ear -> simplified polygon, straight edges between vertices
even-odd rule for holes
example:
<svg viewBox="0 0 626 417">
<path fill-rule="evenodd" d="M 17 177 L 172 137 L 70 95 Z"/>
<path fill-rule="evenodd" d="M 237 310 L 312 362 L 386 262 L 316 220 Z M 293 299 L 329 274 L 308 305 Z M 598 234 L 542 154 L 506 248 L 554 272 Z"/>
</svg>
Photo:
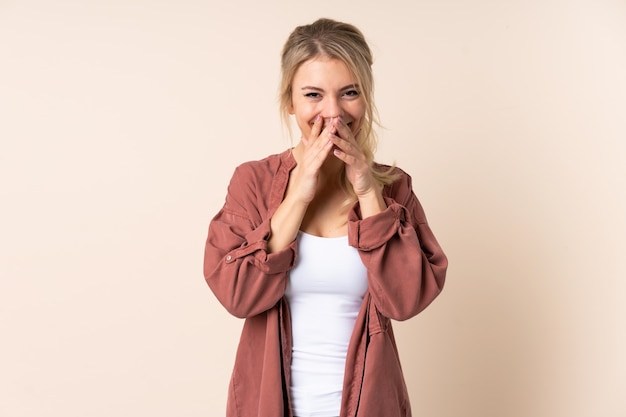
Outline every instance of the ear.
<svg viewBox="0 0 626 417">
<path fill-rule="evenodd" d="M 288 112 L 290 115 L 294 115 L 295 114 L 295 110 L 293 104 L 293 103 L 292 101 L 288 107 Z"/>
</svg>

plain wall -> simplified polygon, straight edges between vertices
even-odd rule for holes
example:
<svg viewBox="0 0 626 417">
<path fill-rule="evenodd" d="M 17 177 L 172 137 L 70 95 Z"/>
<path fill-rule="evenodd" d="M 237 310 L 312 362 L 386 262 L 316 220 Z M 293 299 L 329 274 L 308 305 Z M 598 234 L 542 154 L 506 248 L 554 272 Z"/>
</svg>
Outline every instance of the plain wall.
<svg viewBox="0 0 626 417">
<path fill-rule="evenodd" d="M 3 0 L 0 11 L 0 417 L 219 416 L 224 414 L 227 386 L 242 322 L 229 316 L 212 295 L 202 277 L 202 256 L 208 223 L 224 201 L 227 183 L 237 164 L 285 149 L 290 143 L 280 124 L 276 101 L 280 50 L 291 29 L 323 16 L 350 21 L 363 30 L 375 54 L 376 97 L 383 125 L 378 160 L 396 163 L 409 172 L 435 232 L 451 261 L 444 293 L 420 316 L 395 326 L 415 417 L 622 417 L 626 415 L 626 295 L 624 252 L 626 239 L 626 2 L 614 0 L 335 2 L 237 2 L 118 0 L 71 1 Z"/>
</svg>

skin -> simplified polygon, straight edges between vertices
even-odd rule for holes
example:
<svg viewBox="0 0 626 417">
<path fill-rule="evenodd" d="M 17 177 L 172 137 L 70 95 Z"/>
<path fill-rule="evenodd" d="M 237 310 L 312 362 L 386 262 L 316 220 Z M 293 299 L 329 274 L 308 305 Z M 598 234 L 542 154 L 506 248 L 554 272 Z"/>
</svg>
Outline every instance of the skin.
<svg viewBox="0 0 626 417">
<path fill-rule="evenodd" d="M 295 239 L 299 230 L 322 237 L 334 237 L 347 235 L 347 215 L 351 205 L 344 204 L 348 196 L 340 187 L 340 169 L 345 165 L 347 177 L 358 199 L 362 219 L 377 214 L 386 208 L 381 189 L 374 180 L 365 157 L 356 139 L 364 118 L 366 106 L 354 78 L 345 64 L 340 60 L 323 57 L 318 57 L 302 63 L 296 72 L 292 81 L 292 104 L 289 112 L 294 116 L 302 135 L 300 141 L 292 151 L 297 164 L 291 173 L 286 195 L 271 219 L 271 234 L 268 244 L 269 252 L 275 252 L 285 248 Z"/>
</svg>

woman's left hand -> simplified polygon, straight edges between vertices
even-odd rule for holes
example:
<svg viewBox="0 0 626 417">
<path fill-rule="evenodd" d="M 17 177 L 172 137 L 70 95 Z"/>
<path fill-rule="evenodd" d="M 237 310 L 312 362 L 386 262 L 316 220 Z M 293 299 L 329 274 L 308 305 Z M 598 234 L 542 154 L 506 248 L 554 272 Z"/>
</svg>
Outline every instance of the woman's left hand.
<svg viewBox="0 0 626 417">
<path fill-rule="evenodd" d="M 345 163 L 346 175 L 352 186 L 357 197 L 364 196 L 377 188 L 377 184 L 372 175 L 369 164 L 364 153 L 356 140 L 359 132 L 352 132 L 349 126 L 342 121 L 340 117 L 336 117 L 332 122 L 330 138 L 335 146 L 333 153 L 339 159 Z"/>
</svg>

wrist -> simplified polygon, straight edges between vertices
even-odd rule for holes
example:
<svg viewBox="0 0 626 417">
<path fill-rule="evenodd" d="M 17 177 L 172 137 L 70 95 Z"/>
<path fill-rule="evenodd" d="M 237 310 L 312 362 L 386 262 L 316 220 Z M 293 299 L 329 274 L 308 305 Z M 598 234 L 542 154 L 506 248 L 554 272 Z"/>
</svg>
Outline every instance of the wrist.
<svg viewBox="0 0 626 417">
<path fill-rule="evenodd" d="M 379 213 L 385 210 L 387 206 L 383 197 L 382 192 L 382 188 L 377 189 L 375 187 L 367 192 L 357 196 L 359 203 L 362 220 L 368 217 Z"/>
</svg>

